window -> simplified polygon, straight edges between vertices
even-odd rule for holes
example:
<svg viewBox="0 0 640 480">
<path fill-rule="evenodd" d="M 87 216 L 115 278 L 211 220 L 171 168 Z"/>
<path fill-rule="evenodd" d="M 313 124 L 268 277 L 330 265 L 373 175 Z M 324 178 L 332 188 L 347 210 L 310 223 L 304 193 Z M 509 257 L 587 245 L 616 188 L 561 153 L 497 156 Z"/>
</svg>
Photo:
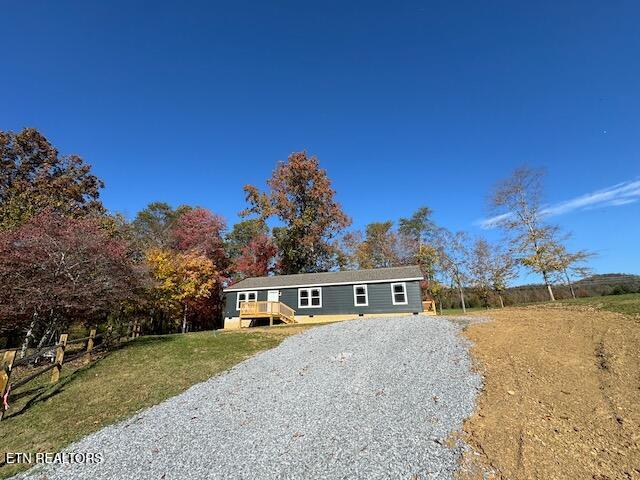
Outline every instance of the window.
<svg viewBox="0 0 640 480">
<path fill-rule="evenodd" d="M 298 291 L 298 308 L 322 308 L 322 292 L 321 288 L 299 288 Z"/>
<path fill-rule="evenodd" d="M 404 305 L 408 303 L 407 299 L 406 288 L 406 283 L 402 282 L 403 283 L 392 283 L 391 285 L 392 297 L 392 301 L 393 305 Z"/>
<path fill-rule="evenodd" d="M 354 293 L 354 306 L 368 306 L 368 292 L 367 285 L 354 285 L 353 289 Z"/>
<path fill-rule="evenodd" d="M 236 310 L 240 311 L 240 304 L 241 302 L 252 301 L 257 301 L 257 291 L 250 291 L 248 292 L 238 292 L 237 297 L 237 299 Z"/>
</svg>

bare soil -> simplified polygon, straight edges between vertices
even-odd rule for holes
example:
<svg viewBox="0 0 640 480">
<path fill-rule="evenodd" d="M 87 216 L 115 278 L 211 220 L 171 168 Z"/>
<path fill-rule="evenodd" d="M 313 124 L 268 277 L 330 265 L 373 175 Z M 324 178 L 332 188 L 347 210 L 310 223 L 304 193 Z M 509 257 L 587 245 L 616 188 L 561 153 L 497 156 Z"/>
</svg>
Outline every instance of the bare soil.
<svg viewBox="0 0 640 480">
<path fill-rule="evenodd" d="M 463 435 L 473 450 L 466 455 L 460 473 L 461 478 L 529 479 L 640 479 L 640 319 L 588 307 L 538 308 L 511 308 L 487 313 L 494 321 L 473 324 L 465 329 L 465 334 L 474 344 L 472 351 L 485 383 L 475 414 L 465 423 Z"/>
</svg>

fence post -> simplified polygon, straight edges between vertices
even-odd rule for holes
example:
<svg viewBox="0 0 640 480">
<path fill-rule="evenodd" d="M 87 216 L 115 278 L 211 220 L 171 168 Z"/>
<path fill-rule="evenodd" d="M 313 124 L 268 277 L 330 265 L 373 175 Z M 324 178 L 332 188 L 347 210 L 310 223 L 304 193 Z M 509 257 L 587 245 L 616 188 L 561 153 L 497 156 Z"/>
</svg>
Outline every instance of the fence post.
<svg viewBox="0 0 640 480">
<path fill-rule="evenodd" d="M 16 356 L 17 350 L 13 350 L 4 352 L 1 365 L 0 363 L 0 390 L 2 405 L 0 405 L 0 421 L 4 417 L 4 413 L 8 407 L 8 398 L 10 391 L 10 379 L 12 367 Z"/>
<path fill-rule="evenodd" d="M 58 382 L 59 380 L 63 363 L 68 334 L 61 334 L 56 350 L 55 363 L 56 365 L 52 372 L 50 383 L 53 384 Z"/>
<path fill-rule="evenodd" d="M 96 333 L 97 327 L 95 327 L 90 330 L 89 338 L 87 343 L 86 354 L 86 361 L 87 363 L 91 361 L 91 353 L 94 347 L 94 340 Z"/>
<path fill-rule="evenodd" d="M 141 326 L 139 321 L 136 321 L 134 325 L 134 333 L 133 338 L 137 338 L 140 336 Z"/>
<path fill-rule="evenodd" d="M 126 335 L 127 339 L 132 338 L 133 332 L 133 325 L 134 325 L 132 321 L 129 321 L 127 325 L 127 330 Z"/>
</svg>

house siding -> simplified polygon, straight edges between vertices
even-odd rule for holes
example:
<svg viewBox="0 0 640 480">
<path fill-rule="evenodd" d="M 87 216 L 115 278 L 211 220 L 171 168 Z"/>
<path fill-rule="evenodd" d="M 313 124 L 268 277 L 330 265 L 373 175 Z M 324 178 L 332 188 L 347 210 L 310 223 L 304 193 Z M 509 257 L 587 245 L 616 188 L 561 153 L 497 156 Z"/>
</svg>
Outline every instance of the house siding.
<svg viewBox="0 0 640 480">
<path fill-rule="evenodd" d="M 354 306 L 353 286 L 359 283 L 344 285 L 320 285 L 316 288 L 322 288 L 322 308 L 298 308 L 298 288 L 280 288 L 280 302 L 284 303 L 295 310 L 295 315 L 326 315 L 349 314 L 402 313 L 422 312 L 421 293 L 419 281 L 405 281 L 408 303 L 404 305 L 393 305 L 391 289 L 391 284 L 398 282 L 391 281 L 387 282 L 373 283 L 366 284 L 368 289 L 368 306 Z M 224 295 L 226 300 L 225 311 L 225 318 L 237 317 L 240 313 L 236 309 L 236 301 L 238 292 L 228 292 Z M 267 301 L 267 290 L 257 290 L 258 301 Z M 250 288 L 245 291 L 252 291 Z"/>
</svg>

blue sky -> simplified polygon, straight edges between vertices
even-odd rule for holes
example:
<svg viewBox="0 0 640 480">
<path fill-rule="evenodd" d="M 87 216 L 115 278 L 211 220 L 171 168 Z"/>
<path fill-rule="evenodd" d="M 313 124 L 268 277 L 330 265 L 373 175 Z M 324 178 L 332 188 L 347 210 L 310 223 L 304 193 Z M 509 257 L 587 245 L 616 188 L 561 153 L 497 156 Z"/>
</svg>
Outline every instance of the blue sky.
<svg viewBox="0 0 640 480">
<path fill-rule="evenodd" d="M 640 201 L 640 122 L 640 3 L 632 1 L 518 2 L 256 2 L 229 2 L 12 2 L 3 4 L 1 39 L 4 54 L 0 65 L 0 130 L 37 127 L 64 153 L 79 153 L 107 183 L 102 197 L 108 208 L 132 216 L 152 200 L 202 205 L 224 215 L 231 224 L 244 206 L 243 184 L 263 185 L 278 160 L 301 148 L 317 155 L 332 179 L 343 207 L 358 228 L 369 222 L 407 216 L 420 205 L 429 205 L 442 226 L 496 238 L 496 231 L 482 229 L 477 222 L 486 217 L 485 199 L 493 184 L 523 163 L 547 168 L 546 199 L 556 215 L 551 219 L 573 233 L 572 247 L 593 249 L 599 256 L 592 264 L 598 272 L 640 272 Z"/>
</svg>

